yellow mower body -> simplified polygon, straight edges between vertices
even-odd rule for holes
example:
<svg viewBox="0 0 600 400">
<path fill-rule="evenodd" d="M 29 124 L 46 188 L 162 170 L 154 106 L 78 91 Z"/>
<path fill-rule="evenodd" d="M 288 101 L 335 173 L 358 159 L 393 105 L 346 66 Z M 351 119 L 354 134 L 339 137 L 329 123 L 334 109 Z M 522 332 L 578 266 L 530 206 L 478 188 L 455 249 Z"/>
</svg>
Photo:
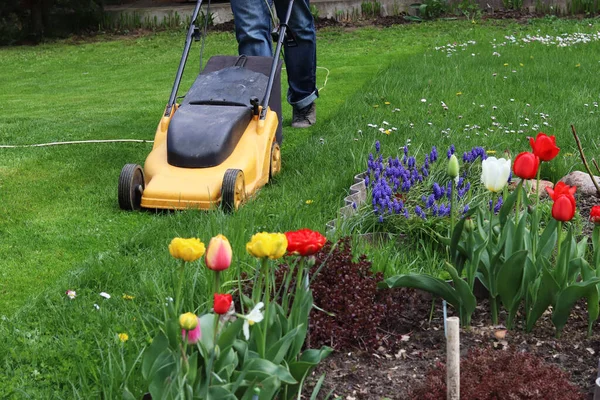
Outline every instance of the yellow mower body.
<svg viewBox="0 0 600 400">
<path fill-rule="evenodd" d="M 266 120 L 259 120 L 259 115 L 254 115 L 232 153 L 226 160 L 217 166 L 205 168 L 183 168 L 170 165 L 167 161 L 167 133 L 170 122 L 179 107 L 174 107 L 171 115 L 162 117 L 156 132 L 152 151 L 146 159 L 144 166 L 145 187 L 141 199 L 141 207 L 153 209 L 186 209 L 190 208 L 209 209 L 217 207 L 223 200 L 223 186 L 225 174 L 229 170 L 238 170 L 242 172 L 242 182 L 236 182 L 233 195 L 234 203 L 230 205 L 236 209 L 246 199 L 267 183 L 272 175 L 276 174 L 281 169 L 280 145 L 274 140 L 278 124 L 278 115 L 268 108 Z"/>
</svg>

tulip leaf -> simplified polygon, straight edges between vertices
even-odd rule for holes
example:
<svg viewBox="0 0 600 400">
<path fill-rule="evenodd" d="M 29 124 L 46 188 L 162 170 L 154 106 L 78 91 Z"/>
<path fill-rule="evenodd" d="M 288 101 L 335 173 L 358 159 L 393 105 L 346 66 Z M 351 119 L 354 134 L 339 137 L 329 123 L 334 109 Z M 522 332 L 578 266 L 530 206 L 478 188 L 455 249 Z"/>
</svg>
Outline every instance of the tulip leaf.
<svg viewBox="0 0 600 400">
<path fill-rule="evenodd" d="M 535 293 L 531 310 L 527 310 L 526 329 L 529 333 L 539 318 L 540 318 L 550 305 L 556 303 L 556 295 L 559 290 L 559 286 L 545 265 L 542 265 L 542 274 L 539 283 L 537 293 Z"/>
<path fill-rule="evenodd" d="M 557 336 L 559 336 L 570 315 L 570 311 L 579 299 L 593 297 L 593 293 L 595 290 L 597 296 L 597 286 L 600 282 L 600 278 L 593 278 L 588 281 L 575 283 L 567 287 L 558 294 L 557 300 L 552 317 L 552 321 L 557 330 Z"/>
<path fill-rule="evenodd" d="M 232 323 L 230 323 L 220 332 L 218 340 L 218 345 L 221 351 L 224 352 L 232 346 L 243 326 L 244 320 L 245 319 L 239 318 Z M 204 337 L 204 331 L 203 334 Z"/>
<path fill-rule="evenodd" d="M 457 309 L 460 309 L 460 299 L 458 294 L 454 288 L 445 281 L 439 278 L 423 274 L 412 274 L 404 275 L 405 274 L 391 277 L 377 284 L 379 288 L 392 288 L 409 287 L 423 290 L 443 299 Z"/>
<path fill-rule="evenodd" d="M 280 364 L 284 358 L 289 348 L 296 336 L 300 330 L 304 325 L 302 324 L 289 332 L 268 348 L 266 358 L 275 364 Z"/>
<path fill-rule="evenodd" d="M 237 397 L 223 386 L 211 386 L 208 390 L 208 394 L 207 398 L 215 399 L 232 400 L 237 400 Z"/>
<path fill-rule="evenodd" d="M 504 225 L 508 218 L 508 217 L 514 208 L 517 198 L 518 193 L 522 190 L 523 181 L 521 180 L 517 186 L 516 190 L 515 190 L 508 196 L 507 196 L 502 205 L 498 214 L 501 225 Z M 525 196 L 520 196 L 523 197 Z"/>
<path fill-rule="evenodd" d="M 200 340 L 203 346 L 207 349 L 212 349 L 214 346 L 214 334 L 215 316 L 219 315 L 209 313 L 204 315 L 199 318 L 199 322 L 201 331 L 201 336 Z"/>
<path fill-rule="evenodd" d="M 597 284 L 595 288 L 591 288 L 587 296 L 588 316 L 588 336 L 592 335 L 593 324 L 596 322 L 600 313 L 600 294 Z"/>
<path fill-rule="evenodd" d="M 297 361 L 290 362 L 289 367 L 290 372 L 295 379 L 299 381 L 310 371 L 310 369 L 314 367 L 327 357 L 334 350 L 330 348 L 325 346 L 318 350 L 316 349 L 311 349 L 306 351 L 301 355 L 299 360 Z"/>
<path fill-rule="evenodd" d="M 189 367 L 187 375 L 187 382 L 193 385 L 197 377 L 198 369 L 198 352 L 193 352 L 193 353 L 188 359 Z"/>
<path fill-rule="evenodd" d="M 596 224 L 593 231 L 592 236 L 592 242 L 594 254 L 593 255 L 593 266 L 596 270 L 596 275 L 600 277 L 600 225 Z"/>
<path fill-rule="evenodd" d="M 536 258 L 543 256 L 548 259 L 550 258 L 552 252 L 556 245 L 557 237 L 557 220 L 551 219 L 548 223 L 545 229 L 539 239 L 539 246 L 536 253 Z"/>
<path fill-rule="evenodd" d="M 238 354 L 231 348 L 225 352 L 221 351 L 219 358 L 215 361 L 213 369 L 217 374 L 220 378 L 228 381 L 231 374 L 239 362 Z"/>
<path fill-rule="evenodd" d="M 586 251 L 587 253 L 588 244 L 588 240 L 589 240 L 587 236 L 584 236 L 577 244 L 577 257 L 585 257 Z"/>
<path fill-rule="evenodd" d="M 280 365 L 277 365 L 268 360 L 260 358 L 254 358 L 247 361 L 243 366 L 243 371 L 245 371 L 248 380 L 258 379 L 261 381 L 275 375 L 283 382 L 289 384 L 296 384 L 297 382 L 287 369 Z"/>
<path fill-rule="evenodd" d="M 151 371 L 155 369 L 154 366 L 158 357 L 164 352 L 168 350 L 168 341 L 164 333 L 161 330 L 153 339 L 151 345 L 145 349 L 142 362 L 142 373 L 143 377 L 147 380 L 151 378 Z"/>
<path fill-rule="evenodd" d="M 516 238 L 515 229 L 514 225 L 512 221 L 508 221 L 504 226 L 502 231 L 502 235 L 505 241 L 504 252 L 504 259 L 508 259 L 513 252 L 513 244 L 516 239 L 508 240 L 508 238 Z"/>
<path fill-rule="evenodd" d="M 123 390 L 122 397 L 123 400 L 136 400 L 136 397 L 131 393 L 127 387 L 126 386 Z"/>
<path fill-rule="evenodd" d="M 451 276 L 454 284 L 455 290 L 459 296 L 460 302 L 460 310 L 466 313 L 465 320 L 461 321 L 464 325 L 466 325 L 476 307 L 476 299 L 471 288 L 469 286 L 458 274 L 455 268 L 451 264 L 446 262 L 445 267 Z M 463 317 L 461 314 L 461 318 Z"/>
<path fill-rule="evenodd" d="M 500 266 L 497 277 L 497 286 L 498 294 L 505 307 L 509 312 L 508 321 L 508 327 L 510 328 L 515 315 L 521 300 L 523 274 L 525 266 L 525 261 L 527 257 L 527 250 L 521 250 L 514 253 Z"/>
</svg>

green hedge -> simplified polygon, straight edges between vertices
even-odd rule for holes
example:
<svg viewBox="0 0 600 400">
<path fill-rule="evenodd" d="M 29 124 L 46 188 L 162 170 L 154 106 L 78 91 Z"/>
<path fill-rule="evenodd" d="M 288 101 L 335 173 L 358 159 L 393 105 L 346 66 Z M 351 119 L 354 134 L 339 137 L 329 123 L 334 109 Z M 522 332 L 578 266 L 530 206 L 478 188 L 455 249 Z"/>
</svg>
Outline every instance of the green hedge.
<svg viewBox="0 0 600 400">
<path fill-rule="evenodd" d="M 92 29 L 97 28 L 102 18 L 103 10 L 103 0 L 3 0 L 0 4 L 0 45 L 9 45 L 19 43 L 36 43 L 46 38 L 62 37 Z"/>
</svg>

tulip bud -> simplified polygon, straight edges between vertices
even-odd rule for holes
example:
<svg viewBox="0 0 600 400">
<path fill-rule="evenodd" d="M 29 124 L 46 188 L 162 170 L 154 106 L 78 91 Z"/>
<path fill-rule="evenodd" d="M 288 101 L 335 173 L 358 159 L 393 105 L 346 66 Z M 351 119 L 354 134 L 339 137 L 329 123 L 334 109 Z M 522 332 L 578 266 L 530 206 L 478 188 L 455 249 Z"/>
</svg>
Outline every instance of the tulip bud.
<svg viewBox="0 0 600 400">
<path fill-rule="evenodd" d="M 227 238 L 220 234 L 211 239 L 208 245 L 205 257 L 206 266 L 213 271 L 222 271 L 230 267 L 232 256 L 232 248 Z"/>
<path fill-rule="evenodd" d="M 180 315 L 179 319 L 180 327 L 185 330 L 191 330 L 195 329 L 198 323 L 198 319 L 196 315 L 190 312 L 186 312 L 188 313 L 182 314 Z"/>
<path fill-rule="evenodd" d="M 474 229 L 474 222 L 471 218 L 467 218 L 465 221 L 464 228 L 467 233 L 471 233 Z"/>
<path fill-rule="evenodd" d="M 449 177 L 453 179 L 459 176 L 459 163 L 457 158 L 455 154 L 452 154 L 449 160 L 447 169 L 447 173 Z"/>
</svg>

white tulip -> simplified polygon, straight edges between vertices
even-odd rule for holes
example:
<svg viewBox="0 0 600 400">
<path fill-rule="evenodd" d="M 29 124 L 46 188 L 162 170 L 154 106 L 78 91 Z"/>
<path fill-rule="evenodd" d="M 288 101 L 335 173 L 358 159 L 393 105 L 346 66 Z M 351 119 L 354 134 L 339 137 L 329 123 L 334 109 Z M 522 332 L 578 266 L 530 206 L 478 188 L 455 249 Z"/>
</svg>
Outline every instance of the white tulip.
<svg viewBox="0 0 600 400">
<path fill-rule="evenodd" d="M 482 169 L 481 180 L 482 182 L 488 190 L 496 193 L 501 191 L 504 187 L 507 184 L 511 169 L 511 160 L 502 158 L 498 159 L 495 157 L 490 157 L 482 161 Z"/>
</svg>

